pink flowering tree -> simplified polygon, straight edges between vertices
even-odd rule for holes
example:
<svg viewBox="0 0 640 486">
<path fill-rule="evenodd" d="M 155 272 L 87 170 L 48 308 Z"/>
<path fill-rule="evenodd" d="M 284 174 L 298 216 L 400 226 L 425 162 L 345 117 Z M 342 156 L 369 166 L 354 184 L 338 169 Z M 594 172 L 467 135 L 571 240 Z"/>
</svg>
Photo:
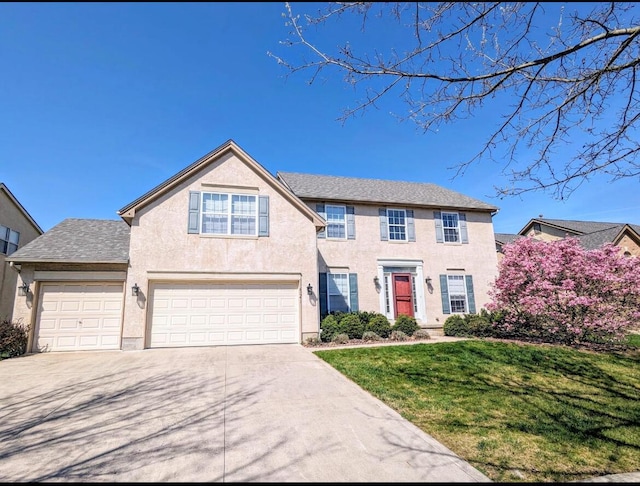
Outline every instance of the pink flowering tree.
<svg viewBox="0 0 640 486">
<path fill-rule="evenodd" d="M 504 257 L 499 266 L 499 275 L 490 292 L 492 302 L 487 306 L 489 310 L 502 314 L 503 320 L 497 324 L 501 331 L 510 335 L 541 338 L 547 341 L 571 344 L 583 342 L 615 342 L 623 339 L 631 328 L 637 328 L 640 317 L 640 258 L 620 256 L 619 248 L 609 244 L 594 250 L 586 251 L 575 237 L 549 242 L 523 237 L 503 246 Z"/>
</svg>

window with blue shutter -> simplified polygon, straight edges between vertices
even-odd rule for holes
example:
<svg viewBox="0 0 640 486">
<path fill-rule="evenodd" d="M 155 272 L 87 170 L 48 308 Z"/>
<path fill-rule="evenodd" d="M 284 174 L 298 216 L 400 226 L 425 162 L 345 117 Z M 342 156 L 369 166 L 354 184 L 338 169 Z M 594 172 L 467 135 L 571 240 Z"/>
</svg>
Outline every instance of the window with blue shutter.
<svg viewBox="0 0 640 486">
<path fill-rule="evenodd" d="M 200 226 L 200 191 L 190 191 L 189 196 L 188 228 L 188 234 L 198 234 Z"/>
<path fill-rule="evenodd" d="M 316 206 L 316 211 L 326 222 L 326 216 L 325 207 L 324 203 L 317 203 Z M 320 238 L 325 238 L 326 236 L 326 228 L 324 228 L 319 232 L 317 233 L 317 237 Z"/>
<path fill-rule="evenodd" d="M 416 240 L 415 226 L 414 219 L 414 210 L 406 210 L 406 215 L 407 237 L 409 242 L 415 242 Z"/>
<path fill-rule="evenodd" d="M 385 208 L 381 208 L 379 209 L 380 231 L 380 237 L 381 241 L 386 241 L 388 240 L 387 217 L 387 212 Z"/>
<path fill-rule="evenodd" d="M 357 274 L 355 273 L 349 273 L 349 306 L 350 306 L 349 311 L 352 312 L 359 310 L 358 301 L 358 295 Z"/>
<path fill-rule="evenodd" d="M 467 295 L 468 307 L 468 313 L 475 314 L 476 312 L 475 299 L 474 292 L 472 275 L 466 275 L 465 278 Z"/>
<path fill-rule="evenodd" d="M 355 239 L 355 211 L 353 206 L 346 206 L 346 212 L 347 234 L 347 239 Z"/>
<path fill-rule="evenodd" d="M 327 280 L 327 273 L 319 273 L 319 289 L 318 296 L 320 312 L 320 319 L 324 318 L 328 313 L 328 303 Z"/>
<path fill-rule="evenodd" d="M 259 198 L 259 229 L 258 236 L 269 236 L 269 195 L 260 195 Z"/>
<path fill-rule="evenodd" d="M 468 233 L 466 215 L 465 213 L 459 213 L 459 220 L 460 232 L 461 242 L 464 244 L 468 244 Z"/>
<path fill-rule="evenodd" d="M 444 241 L 444 236 L 443 232 L 442 223 L 441 212 L 439 211 L 434 211 L 433 213 L 435 226 L 436 240 L 437 243 L 443 243 Z"/>
<path fill-rule="evenodd" d="M 449 297 L 448 288 L 447 275 L 440 275 L 440 282 L 441 294 L 443 314 L 450 314 L 451 312 Z"/>
</svg>

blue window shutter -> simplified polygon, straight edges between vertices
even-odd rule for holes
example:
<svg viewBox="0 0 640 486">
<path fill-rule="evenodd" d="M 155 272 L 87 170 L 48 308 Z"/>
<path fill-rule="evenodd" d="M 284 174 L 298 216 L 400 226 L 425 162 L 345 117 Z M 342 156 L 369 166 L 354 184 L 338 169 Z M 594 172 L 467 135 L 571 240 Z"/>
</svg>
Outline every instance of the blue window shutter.
<svg viewBox="0 0 640 486">
<path fill-rule="evenodd" d="M 465 276 L 467 295 L 468 304 L 469 310 L 468 308 L 469 313 L 474 314 L 476 313 L 475 301 L 472 275 L 467 275 Z"/>
<path fill-rule="evenodd" d="M 466 214 L 464 213 L 459 213 L 459 221 L 461 237 L 461 242 L 464 244 L 468 243 L 468 232 L 467 227 Z"/>
<path fill-rule="evenodd" d="M 449 295 L 448 291 L 447 276 L 445 275 L 440 275 L 440 283 L 442 302 L 443 314 L 451 314 Z"/>
<path fill-rule="evenodd" d="M 349 310 L 352 312 L 359 310 L 358 303 L 358 294 L 357 277 L 357 273 L 349 273 L 349 285 L 350 293 L 349 298 L 350 306 Z"/>
<path fill-rule="evenodd" d="M 328 304 L 327 281 L 327 273 L 319 273 L 319 297 L 320 319 L 324 318 L 328 313 Z"/>
<path fill-rule="evenodd" d="M 317 203 L 316 206 L 316 211 L 325 221 L 326 219 L 325 204 L 323 203 Z M 326 236 L 326 229 L 323 229 L 323 230 L 317 233 L 317 237 L 320 238 L 325 238 Z"/>
<path fill-rule="evenodd" d="M 259 236 L 269 236 L 269 195 L 261 195 L 258 197 L 259 207 Z"/>
<path fill-rule="evenodd" d="M 347 237 L 349 239 L 355 239 L 355 212 L 353 206 L 346 206 L 346 215 Z"/>
<path fill-rule="evenodd" d="M 188 228 L 188 234 L 198 234 L 200 227 L 200 191 L 190 191 L 189 196 Z"/>
<path fill-rule="evenodd" d="M 438 243 L 442 243 L 444 242 L 444 238 L 442 222 L 441 213 L 440 211 L 434 211 L 433 215 L 434 215 L 435 228 L 436 236 L 436 242 Z"/>
<path fill-rule="evenodd" d="M 380 237 L 381 241 L 387 241 L 388 239 L 387 217 L 387 213 L 385 208 L 380 208 L 379 210 L 380 224 Z"/>
<path fill-rule="evenodd" d="M 417 241 L 416 240 L 415 228 L 414 217 L 414 211 L 412 210 L 406 210 L 406 215 L 407 231 L 408 241 L 413 242 Z"/>
</svg>

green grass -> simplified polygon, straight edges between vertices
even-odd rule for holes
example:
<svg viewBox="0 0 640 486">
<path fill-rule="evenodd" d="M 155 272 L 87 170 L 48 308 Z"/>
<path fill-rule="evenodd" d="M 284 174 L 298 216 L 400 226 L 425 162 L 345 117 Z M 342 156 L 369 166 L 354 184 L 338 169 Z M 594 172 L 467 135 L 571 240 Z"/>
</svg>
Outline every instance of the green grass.
<svg viewBox="0 0 640 486">
<path fill-rule="evenodd" d="M 529 482 L 571 481 L 601 475 L 640 471 L 640 354 L 637 349 L 624 353 L 593 353 L 561 347 L 470 340 L 460 342 L 316 351 L 315 354 L 476 467 L 494 481 Z"/>
</svg>

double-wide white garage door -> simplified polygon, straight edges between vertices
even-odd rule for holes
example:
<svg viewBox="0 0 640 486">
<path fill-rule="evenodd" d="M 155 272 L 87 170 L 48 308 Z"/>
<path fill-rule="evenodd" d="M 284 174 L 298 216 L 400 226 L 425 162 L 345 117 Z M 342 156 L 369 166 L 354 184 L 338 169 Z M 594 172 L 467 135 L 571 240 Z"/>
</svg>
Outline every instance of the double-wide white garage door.
<svg viewBox="0 0 640 486">
<path fill-rule="evenodd" d="M 297 282 L 205 283 L 190 283 L 158 282 L 151 284 L 150 334 L 149 347 L 207 346 L 212 345 L 256 344 L 299 343 L 299 291 Z"/>
<path fill-rule="evenodd" d="M 43 282 L 40 287 L 40 291 L 33 350 L 39 351 L 120 350 L 123 296 L 123 282 L 87 282 L 49 283 Z"/>
</svg>

